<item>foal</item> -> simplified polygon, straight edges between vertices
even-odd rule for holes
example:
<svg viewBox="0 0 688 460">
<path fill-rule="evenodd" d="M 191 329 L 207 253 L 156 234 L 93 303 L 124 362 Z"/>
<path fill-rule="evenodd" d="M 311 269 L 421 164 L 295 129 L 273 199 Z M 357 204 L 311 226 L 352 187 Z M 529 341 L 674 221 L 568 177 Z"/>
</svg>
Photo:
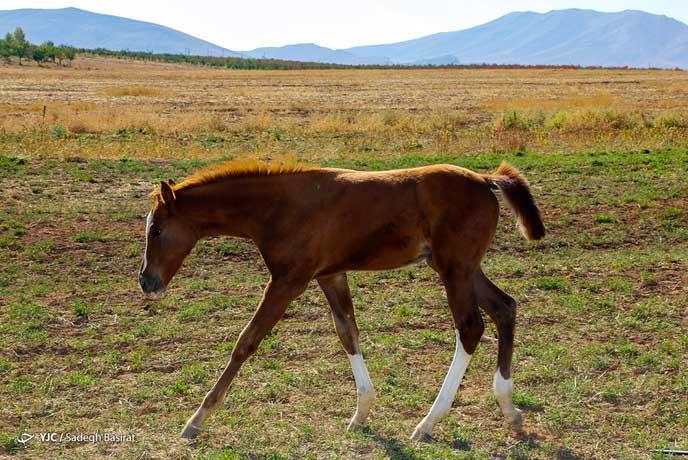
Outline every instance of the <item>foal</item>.
<svg viewBox="0 0 688 460">
<path fill-rule="evenodd" d="M 499 215 L 498 202 L 494 192 L 500 190 L 515 213 L 524 236 L 532 241 L 542 238 L 546 232 L 525 178 L 513 166 L 503 163 L 494 174 L 478 174 L 459 167 L 443 165 L 377 172 L 364 172 L 256 162 L 228 162 L 197 173 L 179 184 L 161 182 L 161 190 L 153 192 L 154 202 L 146 222 L 146 247 L 139 277 L 140 288 L 146 293 L 163 291 L 199 239 L 217 234 L 251 239 L 257 246 L 272 276 L 257 310 L 238 338 L 227 367 L 183 429 L 182 436 L 192 439 L 202 429 L 205 418 L 218 407 L 242 364 L 255 352 L 260 342 L 281 318 L 290 302 L 303 293 L 312 278 L 318 282 L 331 307 L 335 328 L 349 359 L 357 388 L 357 408 L 348 429 L 363 426 L 376 394 L 359 347 L 359 336 L 346 274 L 349 270 L 386 270 L 425 260 L 439 275 L 445 287 L 456 336 L 456 348 L 450 369 L 430 410 L 411 436 L 415 441 L 431 434 L 434 424 L 449 412 L 461 381 L 485 327 L 478 306 L 495 322 L 499 333 L 498 366 L 492 387 L 506 420 L 519 430 L 521 423 L 520 411 L 512 403 L 511 365 L 516 309 L 516 301 L 496 287 L 482 272 L 480 263 L 493 238 Z"/>
</svg>

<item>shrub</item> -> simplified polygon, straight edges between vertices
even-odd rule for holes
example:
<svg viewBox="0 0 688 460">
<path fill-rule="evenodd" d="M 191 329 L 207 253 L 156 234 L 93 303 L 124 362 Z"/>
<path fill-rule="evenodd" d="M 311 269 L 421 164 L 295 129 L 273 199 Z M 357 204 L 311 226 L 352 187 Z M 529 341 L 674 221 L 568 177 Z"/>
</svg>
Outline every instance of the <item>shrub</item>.
<svg viewBox="0 0 688 460">
<path fill-rule="evenodd" d="M 543 126 L 546 118 L 545 114 L 542 110 L 526 111 L 509 110 L 497 116 L 493 126 L 498 130 L 521 130 L 525 131 L 530 130 L 534 130 Z"/>
<path fill-rule="evenodd" d="M 667 114 L 663 114 L 654 119 L 654 126 L 665 128 L 688 128 L 688 116 L 672 113 Z"/>
<path fill-rule="evenodd" d="M 85 231 L 78 234 L 74 237 L 74 241 L 81 243 L 87 243 L 95 241 L 101 241 L 104 237 L 104 232 L 100 230 L 95 231 Z"/>
<path fill-rule="evenodd" d="M 588 109 L 582 110 L 560 110 L 555 112 L 547 117 L 544 123 L 545 129 L 558 129 L 567 131 L 590 130 L 607 130 L 630 129 L 643 125 L 642 117 L 637 114 L 629 112 L 622 112 L 615 109 Z"/>
<path fill-rule="evenodd" d="M 74 313 L 77 317 L 82 318 L 88 316 L 92 309 L 90 305 L 81 299 L 78 299 L 73 302 L 72 307 Z"/>
<path fill-rule="evenodd" d="M 599 214 L 595 216 L 595 221 L 598 223 L 613 223 L 616 221 L 614 217 L 608 214 Z"/>
<path fill-rule="evenodd" d="M 67 137 L 68 132 L 66 128 L 64 126 L 60 125 L 53 125 L 51 128 L 51 132 L 53 136 L 57 139 L 63 139 Z"/>
</svg>

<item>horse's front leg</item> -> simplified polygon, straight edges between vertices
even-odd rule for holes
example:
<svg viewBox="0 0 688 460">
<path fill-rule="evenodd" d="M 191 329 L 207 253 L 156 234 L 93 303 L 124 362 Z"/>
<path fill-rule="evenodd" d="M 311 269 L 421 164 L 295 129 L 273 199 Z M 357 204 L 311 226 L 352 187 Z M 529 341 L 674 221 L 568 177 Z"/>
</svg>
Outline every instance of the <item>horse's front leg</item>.
<svg viewBox="0 0 688 460">
<path fill-rule="evenodd" d="M 230 384 L 242 365 L 250 356 L 254 354 L 262 340 L 281 318 L 290 302 L 300 295 L 305 290 L 308 281 L 296 282 L 292 279 L 273 279 L 268 283 L 261 301 L 253 317 L 241 333 L 233 350 L 228 364 L 219 379 L 205 397 L 202 403 L 194 414 L 188 421 L 182 431 L 182 436 L 186 438 L 193 438 L 202 430 L 204 421 L 219 405 L 223 400 Z"/>
</svg>

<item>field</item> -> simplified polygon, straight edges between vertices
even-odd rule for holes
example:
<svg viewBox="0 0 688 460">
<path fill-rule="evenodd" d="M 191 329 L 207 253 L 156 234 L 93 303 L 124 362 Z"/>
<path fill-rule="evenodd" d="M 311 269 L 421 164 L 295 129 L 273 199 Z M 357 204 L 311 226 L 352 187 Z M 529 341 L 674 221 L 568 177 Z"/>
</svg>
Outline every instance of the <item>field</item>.
<svg viewBox="0 0 688 460">
<path fill-rule="evenodd" d="M 0 66 L 0 455 L 12 458 L 198 458 L 202 459 L 363 458 L 425 459 L 466 458 L 570 459 L 663 458 L 652 449 L 688 449 L 688 130 L 688 73 L 679 71 L 554 69 L 233 71 L 80 57 L 70 69 Z M 348 362 L 336 338 L 324 297 L 313 283 L 242 370 L 223 405 L 208 422 L 207 430 L 192 444 L 177 435 L 226 362 L 239 332 L 251 316 L 268 276 L 259 254 L 248 242 L 223 238 L 200 242 L 162 299 L 144 298 L 136 283 L 150 192 L 160 179 L 180 179 L 212 160 L 250 156 L 271 159 L 285 155 L 326 166 L 381 169 L 447 162 L 490 173 L 504 159 L 519 167 L 530 179 L 549 233 L 541 243 L 524 242 L 504 204 L 496 239 L 482 266 L 490 278 L 519 301 L 514 373 L 515 403 L 525 411 L 524 433 L 516 434 L 503 425 L 491 391 L 497 344 L 495 328 L 489 323 L 449 416 L 436 427 L 434 441 L 416 444 L 407 438 L 433 402 L 452 357 L 454 337 L 443 291 L 435 273 L 425 266 L 350 275 L 363 349 L 378 396 L 366 429 L 352 434 L 344 431 L 355 406 L 355 388 Z M 133 433 L 134 442 L 29 442 L 26 449 L 15 439 L 23 433 Z"/>
<path fill-rule="evenodd" d="M 688 147 L 688 72 L 673 71 L 524 69 L 520 70 L 477 69 L 473 70 L 398 70 L 229 71 L 139 62 L 122 63 L 94 58 L 77 59 L 71 68 L 32 68 L 9 66 L 0 67 L 0 144 L 6 156 L 38 157 L 206 159 L 251 154 L 267 157 L 292 153 L 306 160 L 342 160 L 397 159 L 412 155 L 430 158 L 471 153 L 531 151 L 545 153 L 620 151 Z"/>
</svg>

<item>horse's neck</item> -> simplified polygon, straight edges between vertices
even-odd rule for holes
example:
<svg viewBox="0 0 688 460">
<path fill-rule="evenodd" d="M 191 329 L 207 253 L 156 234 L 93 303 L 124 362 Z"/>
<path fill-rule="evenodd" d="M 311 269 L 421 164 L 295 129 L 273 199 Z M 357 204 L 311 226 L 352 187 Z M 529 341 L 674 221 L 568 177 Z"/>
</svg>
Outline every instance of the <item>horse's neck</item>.
<svg viewBox="0 0 688 460">
<path fill-rule="evenodd" d="M 265 191 L 260 189 L 258 184 L 248 184 L 244 181 L 230 179 L 219 183 L 204 185 L 180 191 L 178 198 L 179 208 L 198 230 L 201 237 L 225 235 L 254 239 L 258 230 L 262 227 L 267 203 L 265 199 Z"/>
</svg>

